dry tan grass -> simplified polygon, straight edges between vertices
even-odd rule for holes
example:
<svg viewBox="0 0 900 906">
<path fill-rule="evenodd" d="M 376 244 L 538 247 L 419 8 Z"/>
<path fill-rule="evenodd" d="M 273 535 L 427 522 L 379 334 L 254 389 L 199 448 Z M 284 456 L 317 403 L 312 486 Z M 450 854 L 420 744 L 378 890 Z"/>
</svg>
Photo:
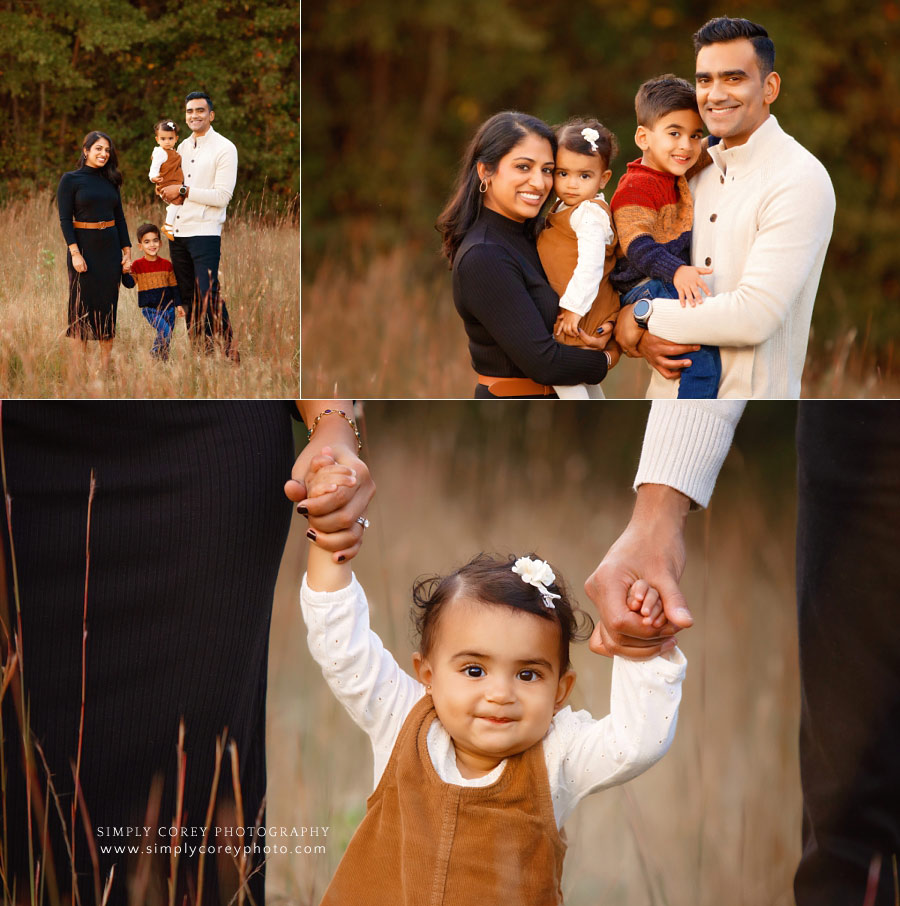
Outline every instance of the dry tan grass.
<svg viewBox="0 0 900 906">
<path fill-rule="evenodd" d="M 412 243 L 353 261 L 329 256 L 312 262 L 303 275 L 302 297 L 303 393 L 305 397 L 414 398 L 471 398 L 475 384 L 462 323 L 453 306 L 450 275 L 435 253 Z M 900 377 L 895 373 L 891 357 L 879 369 L 863 328 L 847 330 L 831 338 L 813 336 L 805 367 L 802 396 L 815 398 L 900 396 Z M 603 384 L 609 398 L 643 398 L 649 380 L 646 362 L 623 358 Z"/>
<path fill-rule="evenodd" d="M 793 578 L 794 476 L 790 412 L 767 403 L 756 407 L 723 470 L 710 512 L 689 519 L 688 567 L 683 584 L 697 623 L 680 641 L 690 663 L 674 747 L 658 765 L 632 783 L 589 798 L 569 822 L 564 888 L 567 906 L 789 906 L 792 875 L 800 850 L 800 796 L 796 744 L 799 707 Z M 583 606 L 590 606 L 580 586 L 624 525 L 631 508 L 630 483 L 637 460 L 646 404 L 612 402 L 599 417 L 567 403 L 539 404 L 509 402 L 489 407 L 471 403 L 368 403 L 366 418 L 371 445 L 366 455 L 378 484 L 365 546 L 354 567 L 369 594 L 373 624 L 402 665 L 410 665 L 409 588 L 419 573 L 448 570 L 481 549 L 505 552 L 538 549 L 568 578 Z M 330 825 L 327 855 L 273 857 L 268 866 L 268 889 L 272 903 L 316 904 L 364 810 L 373 779 L 369 741 L 337 704 L 308 653 L 297 598 L 304 559 L 306 521 L 295 516 L 276 598 L 271 645 L 268 734 L 269 798 L 267 824 L 285 826 Z M 573 651 L 578 677 L 573 705 L 601 715 L 607 712 L 611 663 L 578 644 Z"/>
<path fill-rule="evenodd" d="M 220 355 L 202 356 L 190 349 L 182 320 L 178 320 L 169 363 L 159 363 L 148 355 L 155 334 L 139 313 L 136 290 L 120 290 L 117 331 L 110 372 L 102 370 L 95 344 L 88 344 L 87 357 L 81 343 L 65 338 L 67 301 L 66 252 L 56 210 L 47 197 L 13 201 L 0 211 L 0 395 L 11 397 L 271 397 L 292 397 L 298 393 L 299 357 L 297 226 L 292 212 L 274 214 L 234 202 L 223 234 L 221 280 L 242 361 L 238 368 Z M 143 221 L 161 222 L 163 208 L 126 205 L 126 217 L 132 234 Z M 160 254 L 170 258 L 165 240 Z"/>
</svg>

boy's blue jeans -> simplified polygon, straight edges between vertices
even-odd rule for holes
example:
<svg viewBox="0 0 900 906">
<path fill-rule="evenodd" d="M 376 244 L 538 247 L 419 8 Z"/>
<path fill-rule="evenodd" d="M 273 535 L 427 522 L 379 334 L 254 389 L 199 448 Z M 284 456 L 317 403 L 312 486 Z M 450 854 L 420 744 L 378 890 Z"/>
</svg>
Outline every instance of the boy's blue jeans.
<svg viewBox="0 0 900 906">
<path fill-rule="evenodd" d="M 678 399 L 716 399 L 721 375 L 721 362 L 719 348 L 702 344 L 700 350 L 689 354 L 692 364 L 681 372 L 678 394 Z M 621 296 L 621 305 L 628 305 L 641 299 L 668 298 L 678 298 L 678 293 L 673 284 L 653 279 L 634 287 Z"/>
<path fill-rule="evenodd" d="M 176 311 L 174 306 L 168 305 L 165 309 L 161 310 L 151 307 L 144 307 L 140 309 L 143 316 L 157 332 L 151 351 L 152 356 L 164 361 L 168 359 L 171 337 L 175 322 Z"/>
</svg>

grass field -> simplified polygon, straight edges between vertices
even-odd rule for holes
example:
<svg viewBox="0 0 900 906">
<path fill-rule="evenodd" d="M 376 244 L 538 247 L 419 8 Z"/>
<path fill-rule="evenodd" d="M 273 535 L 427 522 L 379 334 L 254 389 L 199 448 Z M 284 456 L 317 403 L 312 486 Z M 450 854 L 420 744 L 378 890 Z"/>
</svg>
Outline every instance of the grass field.
<svg viewBox="0 0 900 906">
<path fill-rule="evenodd" d="M 414 398 L 472 397 L 474 382 L 463 325 L 453 306 L 450 275 L 435 251 L 411 243 L 370 255 L 323 256 L 304 266 L 302 289 L 302 386 L 305 397 Z M 804 375 L 802 396 L 819 398 L 900 396 L 900 378 L 889 354 L 886 365 L 879 367 L 867 342 L 865 325 L 830 336 L 817 336 L 815 315 Z M 643 398 L 648 381 L 648 365 L 642 360 L 622 359 L 602 385 L 609 398 Z M 823 284 L 820 294 L 830 291 Z"/>
<path fill-rule="evenodd" d="M 67 302 L 66 250 L 55 207 L 47 196 L 14 201 L 0 209 L 0 395 L 10 397 L 175 397 L 293 397 L 298 393 L 299 355 L 297 226 L 294 209 L 276 213 L 264 202 L 254 205 L 232 202 L 223 234 L 220 278 L 242 362 L 237 367 L 220 354 L 205 356 L 196 354 L 187 340 L 183 320 L 178 320 L 169 363 L 160 363 L 149 356 L 154 332 L 139 313 L 136 290 L 121 289 L 119 297 L 117 330 L 110 370 L 103 371 L 95 343 L 84 344 L 66 338 Z M 136 226 L 145 221 L 159 223 L 164 214 L 162 206 L 142 207 L 127 205 L 125 212 L 133 243 Z M 169 259 L 168 244 L 164 239 L 160 254 Z"/>
<path fill-rule="evenodd" d="M 711 509 L 689 518 L 688 563 L 683 585 L 695 616 L 695 628 L 679 637 L 689 663 L 678 730 L 671 751 L 643 777 L 582 802 L 569 824 L 564 889 L 567 906 L 787 906 L 792 902 L 791 877 L 800 852 L 800 794 L 796 745 L 799 707 L 793 577 L 794 489 L 793 406 L 764 402 L 750 406 L 722 472 Z M 418 574 L 446 571 L 479 551 L 520 552 L 534 548 L 558 567 L 586 609 L 591 606 L 580 586 L 623 527 L 632 509 L 631 485 L 647 409 L 645 403 L 611 403 L 599 418 L 572 404 L 394 403 L 366 404 L 367 458 L 379 489 L 369 513 L 372 523 L 354 569 L 368 591 L 374 627 L 403 666 L 410 666 L 409 589 Z M 306 520 L 295 516 L 278 589 L 271 641 L 268 736 L 270 826 L 330 826 L 326 855 L 272 857 L 267 869 L 271 903 L 317 904 L 364 809 L 373 778 L 369 742 L 334 700 L 307 651 L 297 597 L 304 560 Z M 601 715 L 607 712 L 611 663 L 581 644 L 572 649 L 578 677 L 572 705 Z"/>
</svg>

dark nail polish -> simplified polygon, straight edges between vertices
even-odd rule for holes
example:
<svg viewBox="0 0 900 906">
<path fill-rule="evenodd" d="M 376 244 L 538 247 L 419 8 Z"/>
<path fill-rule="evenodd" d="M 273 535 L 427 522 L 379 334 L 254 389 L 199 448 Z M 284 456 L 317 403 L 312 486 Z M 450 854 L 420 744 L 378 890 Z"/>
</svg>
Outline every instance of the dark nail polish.
<svg viewBox="0 0 900 906">
<path fill-rule="evenodd" d="M 343 555 L 341 555 L 337 558 L 339 563 L 344 562 L 346 559 L 347 558 Z"/>
<path fill-rule="evenodd" d="M 297 513 L 304 516 L 308 516 L 308 508 L 301 504 L 298 504 L 296 509 Z"/>
<path fill-rule="evenodd" d="M 308 529 L 306 535 L 307 533 L 307 536 L 310 540 L 315 541 L 317 536 L 315 531 L 311 529 Z"/>
</svg>

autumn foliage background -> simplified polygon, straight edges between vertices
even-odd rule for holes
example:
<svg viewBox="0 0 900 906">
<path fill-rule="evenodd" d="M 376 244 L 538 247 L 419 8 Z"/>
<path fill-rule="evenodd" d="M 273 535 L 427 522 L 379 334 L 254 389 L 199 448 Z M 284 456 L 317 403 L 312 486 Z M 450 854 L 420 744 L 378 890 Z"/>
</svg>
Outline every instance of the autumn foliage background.
<svg viewBox="0 0 900 906">
<path fill-rule="evenodd" d="M 25 193 L 55 191 L 61 173 L 78 165 L 81 142 L 88 131 L 98 129 L 111 135 L 118 151 L 125 200 L 149 195 L 146 172 L 154 142 L 152 127 L 160 118 L 172 118 L 181 125 L 180 138 L 185 138 L 184 97 L 190 90 L 205 90 L 212 97 L 216 112 L 215 126 L 237 145 L 239 156 L 239 179 L 235 197 L 265 189 L 289 200 L 299 191 L 298 154 L 299 39 L 298 5 L 284 0 L 207 0 L 201 5 L 175 0 L 18 0 L 0 3 L 0 103 L 5 127 L 0 131 L 0 202 Z"/>
</svg>

